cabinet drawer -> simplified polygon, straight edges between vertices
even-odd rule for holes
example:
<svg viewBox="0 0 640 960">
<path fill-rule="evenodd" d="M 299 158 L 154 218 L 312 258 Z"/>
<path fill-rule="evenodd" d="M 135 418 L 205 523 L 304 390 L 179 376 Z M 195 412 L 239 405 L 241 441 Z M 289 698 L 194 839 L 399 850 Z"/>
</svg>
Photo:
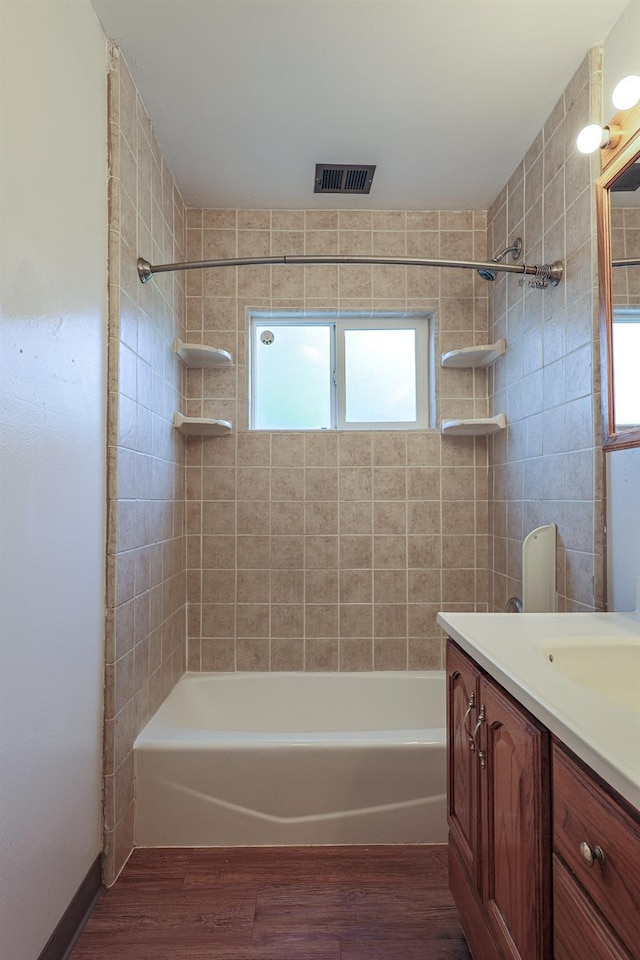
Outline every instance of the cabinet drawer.
<svg viewBox="0 0 640 960">
<path fill-rule="evenodd" d="M 553 834 L 554 850 L 562 859 L 632 953 L 640 942 L 640 901 L 637 879 L 640 874 L 640 827 L 613 799 L 562 751 L 554 744 L 553 755 Z M 593 852 L 598 845 L 604 853 L 604 862 L 595 860 L 591 866 L 584 859 L 580 849 L 582 843 L 587 843 Z"/>
<path fill-rule="evenodd" d="M 554 931 L 554 960 L 584 960 L 588 954 L 589 960 L 634 960 L 617 939 L 594 906 L 583 893 L 579 886 L 555 855 L 553 861 Z"/>
</svg>

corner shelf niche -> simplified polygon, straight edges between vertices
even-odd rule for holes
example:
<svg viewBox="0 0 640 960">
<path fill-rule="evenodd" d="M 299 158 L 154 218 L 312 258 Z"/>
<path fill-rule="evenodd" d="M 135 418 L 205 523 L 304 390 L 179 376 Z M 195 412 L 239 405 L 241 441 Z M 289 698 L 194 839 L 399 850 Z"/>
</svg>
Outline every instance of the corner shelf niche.
<svg viewBox="0 0 640 960">
<path fill-rule="evenodd" d="M 174 415 L 173 427 L 186 436 L 210 437 L 219 436 L 225 436 L 230 434 L 232 430 L 232 425 L 230 421 L 207 418 L 186 417 L 177 411 Z"/>
<path fill-rule="evenodd" d="M 506 428 L 506 417 L 504 413 L 502 413 L 490 418 L 475 418 L 443 421 L 441 425 L 441 431 L 443 435 L 454 436 L 487 436 L 498 432 Z"/>
<path fill-rule="evenodd" d="M 487 367 L 506 353 L 506 342 L 503 338 L 491 344 L 465 347 L 443 353 L 441 359 L 441 366 L 451 368 L 470 368 Z"/>
<path fill-rule="evenodd" d="M 228 351 L 202 344 L 194 343 L 186 343 L 177 338 L 174 342 L 174 351 L 180 360 L 189 368 L 215 368 L 228 367 L 233 364 L 233 357 Z"/>
</svg>

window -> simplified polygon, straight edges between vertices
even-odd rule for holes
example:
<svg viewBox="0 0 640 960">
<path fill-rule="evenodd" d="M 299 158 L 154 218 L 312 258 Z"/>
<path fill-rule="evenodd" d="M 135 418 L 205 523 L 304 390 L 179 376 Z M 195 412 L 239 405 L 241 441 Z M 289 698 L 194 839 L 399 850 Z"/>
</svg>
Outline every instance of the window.
<svg viewBox="0 0 640 960">
<path fill-rule="evenodd" d="M 615 307 L 613 311 L 612 341 L 613 349 L 613 366 L 615 370 L 613 407 L 615 416 L 615 430 L 622 430 L 632 428 L 640 424 L 640 384 L 637 369 L 640 352 L 640 310 L 636 307 L 625 308 Z"/>
<path fill-rule="evenodd" d="M 250 425 L 255 430 L 409 429 L 427 426 L 427 351 L 429 319 L 427 315 L 385 314 L 287 314 L 253 311 L 250 318 L 251 384 Z"/>
</svg>

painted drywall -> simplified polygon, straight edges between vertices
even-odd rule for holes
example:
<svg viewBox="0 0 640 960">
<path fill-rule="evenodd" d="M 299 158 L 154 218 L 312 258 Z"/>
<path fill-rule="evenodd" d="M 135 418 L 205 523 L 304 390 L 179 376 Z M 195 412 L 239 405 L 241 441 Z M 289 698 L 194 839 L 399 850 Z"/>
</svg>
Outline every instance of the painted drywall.
<svg viewBox="0 0 640 960">
<path fill-rule="evenodd" d="M 615 611 L 631 611 L 636 609 L 636 580 L 640 575 L 640 447 L 631 450 L 615 451 L 607 455 L 608 524 L 608 609 Z"/>
<path fill-rule="evenodd" d="M 640 34 L 640 0 L 631 0 L 628 4 L 606 38 L 604 45 L 603 68 L 603 119 L 605 123 L 612 118 L 616 111 L 611 99 L 614 87 L 622 77 L 639 73 L 640 67 L 638 55 L 638 38 Z"/>
<path fill-rule="evenodd" d="M 1 0 L 0 5 L 0 88 L 2 92 L 2 144 L 0 148 L 0 394 L 2 455 L 0 465 L 0 837 L 0 921 L 2 958 L 35 960 L 101 849 L 101 742 L 104 584 L 106 244 L 106 41 L 88 0 Z"/>
<path fill-rule="evenodd" d="M 640 573 L 640 449 L 612 451 L 607 457 L 608 545 L 608 609 L 616 611 L 636 610 L 636 579 Z M 640 0 L 631 0 L 605 41 L 603 60 L 603 121 L 609 120 L 615 111 L 611 101 L 611 94 L 616 83 L 625 76 L 639 73 L 638 40 L 640 33 Z"/>
</svg>

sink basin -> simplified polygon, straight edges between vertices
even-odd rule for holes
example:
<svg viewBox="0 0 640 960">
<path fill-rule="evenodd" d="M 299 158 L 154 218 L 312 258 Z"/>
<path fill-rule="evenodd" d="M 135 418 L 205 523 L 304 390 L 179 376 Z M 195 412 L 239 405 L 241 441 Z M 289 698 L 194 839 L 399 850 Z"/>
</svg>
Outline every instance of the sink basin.
<svg viewBox="0 0 640 960">
<path fill-rule="evenodd" d="M 640 714 L 640 639 L 613 636 L 609 637 L 578 637 L 553 639 L 535 645 L 536 652 L 550 663 L 554 668 L 582 687 L 601 696 L 609 702 Z"/>
</svg>

